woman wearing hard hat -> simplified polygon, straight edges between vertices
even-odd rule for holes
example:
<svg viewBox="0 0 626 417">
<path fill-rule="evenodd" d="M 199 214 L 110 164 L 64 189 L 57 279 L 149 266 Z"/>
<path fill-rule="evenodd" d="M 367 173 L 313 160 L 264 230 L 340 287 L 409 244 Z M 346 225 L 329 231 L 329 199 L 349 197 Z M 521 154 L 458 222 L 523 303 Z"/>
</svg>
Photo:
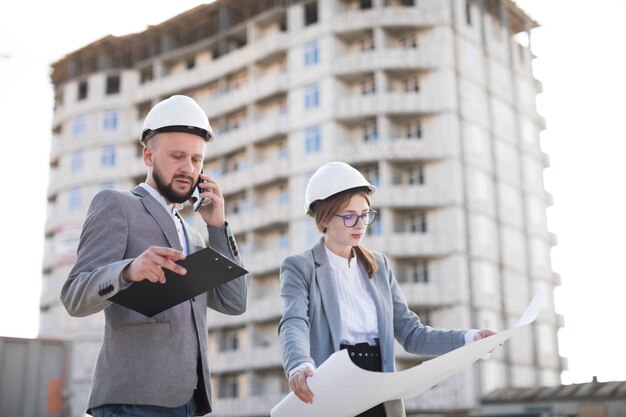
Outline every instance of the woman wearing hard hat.
<svg viewBox="0 0 626 417">
<path fill-rule="evenodd" d="M 495 333 L 489 329 L 452 330 L 436 329 L 423 325 L 417 315 L 409 309 L 385 255 L 367 249 L 361 243 L 367 228 L 376 218 L 376 211 L 371 209 L 371 197 L 377 189 L 358 171 L 344 162 L 330 162 L 320 167 L 309 180 L 305 194 L 305 212 L 314 218 L 318 229 L 324 236 L 314 247 L 301 254 L 288 257 L 282 263 L 280 272 L 282 305 L 282 318 L 279 324 L 279 334 L 284 368 L 289 378 L 289 386 L 297 397 L 306 403 L 312 403 L 315 399 L 306 381 L 329 356 L 340 349 L 347 349 L 353 362 L 359 367 L 372 371 L 395 372 L 394 349 L 394 337 L 409 352 L 428 355 L 439 355 Z M 406 416 L 401 399 L 380 404 L 360 414 L 369 417 L 387 417 Z"/>
</svg>

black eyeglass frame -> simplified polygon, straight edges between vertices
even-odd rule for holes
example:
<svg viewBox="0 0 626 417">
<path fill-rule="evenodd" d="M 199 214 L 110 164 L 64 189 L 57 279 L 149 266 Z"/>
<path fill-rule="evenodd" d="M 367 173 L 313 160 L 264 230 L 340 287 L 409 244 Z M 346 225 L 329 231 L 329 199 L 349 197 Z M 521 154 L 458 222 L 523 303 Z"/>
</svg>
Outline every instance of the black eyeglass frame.
<svg viewBox="0 0 626 417">
<path fill-rule="evenodd" d="M 336 214 L 334 215 L 343 219 L 344 226 L 348 228 L 352 228 L 356 226 L 360 218 L 363 224 L 367 226 L 372 224 L 375 220 L 378 212 L 375 210 L 371 209 L 366 212 L 360 215 L 354 214 L 342 215 Z M 355 218 L 351 225 L 350 224 L 350 218 Z M 367 217 L 368 221 L 365 220 Z"/>
</svg>

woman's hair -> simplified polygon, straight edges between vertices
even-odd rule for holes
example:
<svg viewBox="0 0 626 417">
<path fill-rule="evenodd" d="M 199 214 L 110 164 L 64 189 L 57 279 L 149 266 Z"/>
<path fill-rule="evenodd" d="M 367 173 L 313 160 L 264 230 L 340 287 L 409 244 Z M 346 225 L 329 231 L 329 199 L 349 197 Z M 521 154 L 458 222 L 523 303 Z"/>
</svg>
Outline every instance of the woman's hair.
<svg viewBox="0 0 626 417">
<path fill-rule="evenodd" d="M 314 211 L 314 216 L 317 228 L 321 233 L 326 233 L 328 223 L 333 219 L 334 215 L 347 206 L 354 195 L 362 195 L 366 200 L 369 206 L 371 204 L 368 190 L 363 187 L 359 187 L 341 192 L 331 196 L 323 200 L 317 201 L 313 207 Z M 360 244 L 354 247 L 358 261 L 364 264 L 367 273 L 370 278 L 375 274 L 378 269 L 378 264 L 376 259 L 370 251 Z"/>
</svg>

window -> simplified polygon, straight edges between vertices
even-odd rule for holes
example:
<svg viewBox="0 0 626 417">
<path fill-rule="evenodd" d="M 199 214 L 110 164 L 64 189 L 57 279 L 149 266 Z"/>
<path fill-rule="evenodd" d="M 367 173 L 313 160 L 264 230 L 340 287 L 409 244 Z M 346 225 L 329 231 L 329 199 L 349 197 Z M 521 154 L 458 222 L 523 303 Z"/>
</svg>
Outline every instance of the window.
<svg viewBox="0 0 626 417">
<path fill-rule="evenodd" d="M 408 184 L 413 185 L 417 184 L 422 185 L 426 182 L 425 181 L 424 168 L 422 164 L 410 167 L 407 172 L 408 176 Z"/>
<path fill-rule="evenodd" d="M 277 154 L 279 159 L 287 159 L 288 157 L 288 151 L 285 145 L 286 144 L 281 144 Z"/>
<path fill-rule="evenodd" d="M 472 24 L 471 5 L 471 0 L 466 0 L 465 5 L 465 14 L 466 24 L 469 26 L 473 25 Z"/>
<path fill-rule="evenodd" d="M 380 177 L 378 167 L 377 165 L 371 165 L 373 166 L 365 167 L 361 167 L 359 170 L 363 175 L 371 184 L 375 186 L 379 186 L 380 184 Z"/>
<path fill-rule="evenodd" d="M 378 213 L 377 212 L 377 216 L 375 220 L 372 224 L 368 226 L 366 230 L 366 234 L 369 236 L 378 236 L 382 234 L 382 226 L 381 211 L 380 209 L 376 209 Z"/>
<path fill-rule="evenodd" d="M 225 375 L 220 379 L 219 390 L 219 394 L 218 394 L 220 398 L 237 398 L 238 396 L 239 386 L 238 375 Z"/>
<path fill-rule="evenodd" d="M 118 94 L 120 91 L 121 84 L 121 80 L 119 75 L 115 75 L 111 76 L 108 76 L 106 80 L 106 93 L 107 95 Z"/>
<path fill-rule="evenodd" d="M 372 0 L 360 0 L 360 9 L 371 9 L 372 7 Z"/>
<path fill-rule="evenodd" d="M 82 204 L 82 191 L 80 187 L 74 187 L 69 190 L 69 210 L 71 211 L 75 211 L 81 208 Z"/>
<path fill-rule="evenodd" d="M 419 92 L 420 88 L 419 87 L 419 81 L 417 77 L 411 77 L 403 80 L 403 87 L 405 92 Z"/>
<path fill-rule="evenodd" d="M 319 63 L 319 45 L 318 40 L 307 43 L 305 46 L 304 56 L 305 62 L 305 66 L 311 66 L 315 65 Z"/>
<path fill-rule="evenodd" d="M 408 230 L 413 233 L 427 233 L 427 224 L 426 213 L 422 212 L 420 213 L 416 213 L 409 215 L 408 220 Z"/>
<path fill-rule="evenodd" d="M 406 124 L 405 129 L 405 137 L 408 139 L 421 139 L 423 135 L 422 126 L 420 120 L 413 120 Z"/>
<path fill-rule="evenodd" d="M 361 50 L 364 51 L 369 51 L 374 49 L 375 48 L 373 35 L 372 34 L 368 34 L 359 40 L 359 45 Z"/>
<path fill-rule="evenodd" d="M 142 84 L 150 81 L 153 80 L 154 76 L 153 68 L 154 67 L 151 66 L 141 69 L 140 74 L 140 84 Z"/>
<path fill-rule="evenodd" d="M 73 136 L 75 137 L 79 137 L 83 135 L 86 131 L 87 129 L 86 117 L 84 115 L 80 115 L 75 118 L 73 124 Z"/>
<path fill-rule="evenodd" d="M 237 350 L 239 347 L 238 329 L 225 329 L 220 332 L 219 339 L 219 351 L 221 352 L 226 351 Z"/>
<path fill-rule="evenodd" d="M 189 70 L 194 68 L 196 64 L 195 59 L 195 57 L 192 57 L 186 60 L 186 68 Z"/>
<path fill-rule="evenodd" d="M 306 129 L 305 134 L 305 149 L 306 153 L 313 153 L 321 151 L 321 137 L 320 130 L 319 126 L 315 126 Z"/>
<path fill-rule="evenodd" d="M 284 233 L 282 233 L 279 238 L 279 248 L 282 249 L 289 249 L 290 245 L 290 240 L 288 235 Z"/>
<path fill-rule="evenodd" d="M 401 43 L 404 48 L 409 49 L 413 49 L 418 47 L 418 42 L 417 33 L 415 32 L 410 32 L 405 34 L 404 34 L 401 39 Z"/>
<path fill-rule="evenodd" d="M 362 138 L 364 142 L 374 142 L 378 141 L 377 127 L 376 122 L 373 122 L 362 126 Z"/>
<path fill-rule="evenodd" d="M 116 163 L 116 151 L 114 146 L 110 145 L 102 148 L 101 161 L 101 165 L 104 167 L 114 167 Z"/>
<path fill-rule="evenodd" d="M 83 81 L 78 84 L 78 101 L 83 100 L 87 98 L 88 92 L 88 85 L 87 81 Z"/>
<path fill-rule="evenodd" d="M 320 94 L 319 91 L 319 87 L 317 83 L 315 83 L 307 86 L 305 90 L 305 109 L 315 108 L 319 107 L 319 98 Z"/>
<path fill-rule="evenodd" d="M 375 81 L 373 77 L 370 77 L 365 79 L 360 82 L 362 95 L 369 95 L 376 94 L 376 88 Z"/>
<path fill-rule="evenodd" d="M 113 131 L 117 129 L 118 118 L 118 114 L 117 110 L 112 109 L 110 110 L 106 110 L 104 114 L 103 126 L 104 130 L 106 130 Z"/>
<path fill-rule="evenodd" d="M 418 260 L 412 264 L 409 268 L 409 282 L 416 283 L 426 283 L 429 281 L 428 264 L 427 260 Z"/>
<path fill-rule="evenodd" d="M 285 186 L 284 186 L 280 188 L 279 197 L 279 203 L 280 205 L 284 205 L 288 204 L 289 200 L 289 194 Z"/>
<path fill-rule="evenodd" d="M 82 150 L 75 150 L 72 156 L 71 163 L 71 171 L 74 175 L 76 173 L 83 172 L 82 171 L 84 167 L 84 154 Z"/>
<path fill-rule="evenodd" d="M 318 8 L 317 1 L 304 5 L 305 11 L 304 17 L 305 19 L 305 26 L 307 26 L 316 23 L 318 20 Z"/>
</svg>

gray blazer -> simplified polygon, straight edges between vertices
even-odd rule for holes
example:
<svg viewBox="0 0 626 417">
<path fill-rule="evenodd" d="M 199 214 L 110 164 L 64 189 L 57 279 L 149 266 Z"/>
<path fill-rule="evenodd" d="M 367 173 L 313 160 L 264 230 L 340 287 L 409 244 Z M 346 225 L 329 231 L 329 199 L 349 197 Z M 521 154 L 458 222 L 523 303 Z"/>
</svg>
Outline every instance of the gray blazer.
<svg viewBox="0 0 626 417">
<path fill-rule="evenodd" d="M 337 291 L 332 270 L 328 260 L 322 239 L 311 249 L 301 254 L 290 256 L 283 261 L 280 272 L 282 305 L 282 316 L 278 330 L 282 353 L 283 366 L 286 372 L 305 362 L 314 363 L 317 367 L 333 353 L 339 350 L 340 340 L 340 310 Z M 367 280 L 369 290 L 376 306 L 383 372 L 395 372 L 394 347 L 394 337 L 409 352 L 426 355 L 441 355 L 464 345 L 464 336 L 467 330 L 450 330 L 436 329 L 423 325 L 417 315 L 409 309 L 402 293 L 385 256 L 377 251 L 373 253 L 380 267 L 372 278 Z M 384 403 L 388 417 L 405 416 L 403 403 L 397 400 Z M 366 277 L 363 264 L 358 264 Z"/>
<path fill-rule="evenodd" d="M 196 386 L 197 416 L 211 412 L 210 402 L 211 394 L 208 360 L 207 307 L 226 314 L 237 315 L 245 312 L 247 286 L 246 277 L 235 279 L 202 296 L 180 304 L 150 318 L 112 302 L 107 299 L 130 285 L 122 280 L 121 272 L 132 260 L 151 246 L 164 246 L 182 250 L 174 222 L 161 204 L 140 186 L 128 191 L 105 190 L 97 194 L 91 202 L 82 230 L 76 262 L 61 290 L 60 299 L 71 316 L 86 316 L 104 310 L 105 326 L 102 346 L 97 360 L 87 409 L 106 404 L 136 404 L 172 407 L 184 404 L 192 398 Z M 241 263 L 232 233 L 227 225 L 223 228 L 208 227 L 209 245 L 235 262 Z M 207 246 L 198 232 L 185 223 L 184 227 L 190 254 Z"/>
</svg>

